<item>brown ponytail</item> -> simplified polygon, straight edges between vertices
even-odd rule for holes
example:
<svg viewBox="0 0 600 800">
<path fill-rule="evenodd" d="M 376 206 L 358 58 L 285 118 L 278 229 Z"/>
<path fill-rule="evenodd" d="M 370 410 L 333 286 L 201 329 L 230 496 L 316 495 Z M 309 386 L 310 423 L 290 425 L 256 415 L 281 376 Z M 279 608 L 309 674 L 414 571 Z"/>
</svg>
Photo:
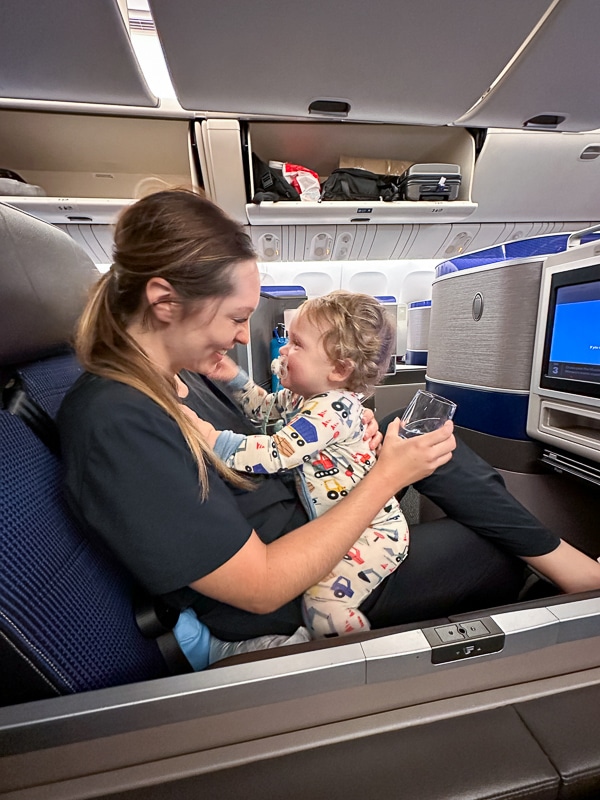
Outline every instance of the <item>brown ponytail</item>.
<svg viewBox="0 0 600 800">
<path fill-rule="evenodd" d="M 151 277 L 162 277 L 172 285 L 185 306 L 186 302 L 226 296 L 233 290 L 232 273 L 237 263 L 256 257 L 251 242 L 238 224 L 212 203 L 199 195 L 183 190 L 170 190 L 147 196 L 126 209 L 117 221 L 115 232 L 115 262 L 96 284 L 79 322 L 76 334 L 76 350 L 82 366 L 91 373 L 129 385 L 152 399 L 177 423 L 197 463 L 202 497 L 206 498 L 208 486 L 206 464 L 210 462 L 224 478 L 238 486 L 248 487 L 248 481 L 229 468 L 217 457 L 182 409 L 178 399 L 174 378 L 163 374 L 151 361 L 127 331 L 128 322 L 144 307 L 146 284 Z"/>
</svg>

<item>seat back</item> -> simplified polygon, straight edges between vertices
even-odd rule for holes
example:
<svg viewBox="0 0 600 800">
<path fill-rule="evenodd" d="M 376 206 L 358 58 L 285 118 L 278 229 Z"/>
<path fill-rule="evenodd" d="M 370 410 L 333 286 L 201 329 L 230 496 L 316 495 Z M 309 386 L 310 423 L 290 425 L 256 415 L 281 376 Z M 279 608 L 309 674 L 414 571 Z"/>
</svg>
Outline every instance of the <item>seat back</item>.
<svg viewBox="0 0 600 800">
<path fill-rule="evenodd" d="M 142 636 L 136 624 L 132 606 L 133 581 L 109 556 L 81 534 L 62 496 L 60 459 L 50 451 L 20 417 L 5 408 L 0 409 L 0 661 L 4 677 L 0 684 L 0 703 L 4 705 L 162 677 L 169 673 L 156 641 Z M 93 263 L 71 238 L 52 226 L 8 206 L 0 205 L 0 390 L 17 377 L 28 396 L 53 418 L 65 393 L 81 370 L 67 344 L 91 284 L 100 277 Z"/>
</svg>

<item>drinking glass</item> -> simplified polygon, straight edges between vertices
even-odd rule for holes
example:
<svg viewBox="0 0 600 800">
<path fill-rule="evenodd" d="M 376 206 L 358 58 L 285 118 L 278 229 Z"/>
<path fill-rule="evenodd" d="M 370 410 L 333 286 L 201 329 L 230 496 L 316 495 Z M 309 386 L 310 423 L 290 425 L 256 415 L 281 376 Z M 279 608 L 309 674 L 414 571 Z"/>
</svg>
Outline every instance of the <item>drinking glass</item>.
<svg viewBox="0 0 600 800">
<path fill-rule="evenodd" d="M 456 403 L 440 396 L 424 390 L 418 390 L 402 416 L 403 428 L 400 429 L 400 437 L 409 438 L 436 430 L 443 425 L 445 421 L 453 418 L 456 408 Z"/>
</svg>

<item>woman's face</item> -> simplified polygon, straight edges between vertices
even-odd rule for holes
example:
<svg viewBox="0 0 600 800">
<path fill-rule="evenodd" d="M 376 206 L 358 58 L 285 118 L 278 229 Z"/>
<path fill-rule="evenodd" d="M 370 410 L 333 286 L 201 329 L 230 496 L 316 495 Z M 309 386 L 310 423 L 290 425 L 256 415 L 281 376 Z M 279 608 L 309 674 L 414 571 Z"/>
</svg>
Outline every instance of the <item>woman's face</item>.
<svg viewBox="0 0 600 800">
<path fill-rule="evenodd" d="M 165 342 L 169 355 L 170 367 L 174 373 L 184 369 L 201 373 L 206 373 L 212 371 L 226 352 L 232 348 L 236 343 L 247 344 L 249 340 L 249 318 L 258 305 L 260 294 L 260 279 L 256 263 L 253 259 L 239 263 L 234 269 L 232 276 L 233 292 L 225 297 L 207 301 L 197 311 L 190 311 L 179 320 L 170 326 Z"/>
</svg>

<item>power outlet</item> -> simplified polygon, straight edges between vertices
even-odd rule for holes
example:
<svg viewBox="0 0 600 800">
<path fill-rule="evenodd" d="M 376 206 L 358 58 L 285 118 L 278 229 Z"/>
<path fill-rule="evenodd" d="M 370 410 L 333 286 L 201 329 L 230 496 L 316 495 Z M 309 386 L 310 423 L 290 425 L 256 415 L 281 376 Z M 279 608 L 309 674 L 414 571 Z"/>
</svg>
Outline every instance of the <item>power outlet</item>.
<svg viewBox="0 0 600 800">
<path fill-rule="evenodd" d="M 504 647 L 505 633 L 491 617 L 482 618 L 422 629 L 425 636 L 432 648 L 431 659 L 433 664 L 441 664 L 489 654 L 501 651 Z"/>
</svg>

